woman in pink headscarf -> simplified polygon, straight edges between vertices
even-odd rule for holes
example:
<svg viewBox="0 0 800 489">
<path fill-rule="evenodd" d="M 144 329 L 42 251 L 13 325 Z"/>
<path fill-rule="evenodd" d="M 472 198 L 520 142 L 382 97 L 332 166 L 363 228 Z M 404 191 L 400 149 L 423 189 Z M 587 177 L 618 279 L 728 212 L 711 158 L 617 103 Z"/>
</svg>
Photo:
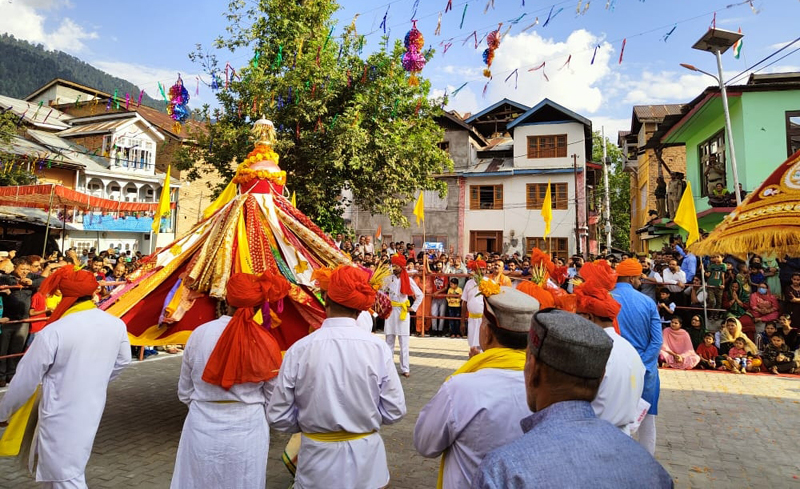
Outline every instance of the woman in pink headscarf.
<svg viewBox="0 0 800 489">
<path fill-rule="evenodd" d="M 663 337 L 663 341 L 661 351 L 661 356 L 665 363 L 665 366 L 672 368 L 689 370 L 694 368 L 700 362 L 700 358 L 695 352 L 688 332 L 682 329 L 681 319 L 675 316 L 671 321 L 669 327 L 664 329 L 662 333 Z"/>
</svg>

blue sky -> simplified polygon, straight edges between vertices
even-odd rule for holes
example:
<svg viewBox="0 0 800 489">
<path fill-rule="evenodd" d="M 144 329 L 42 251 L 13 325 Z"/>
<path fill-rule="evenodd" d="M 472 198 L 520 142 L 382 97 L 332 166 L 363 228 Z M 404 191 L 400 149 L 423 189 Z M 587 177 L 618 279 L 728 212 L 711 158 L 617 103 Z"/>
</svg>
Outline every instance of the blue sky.
<svg viewBox="0 0 800 489">
<path fill-rule="evenodd" d="M 531 106 L 547 97 L 592 119 L 596 129 L 605 124 L 607 136 L 629 125 L 632 105 L 687 102 L 714 81 L 678 67 L 682 61 L 715 72 L 713 55 L 692 50 L 691 45 L 707 30 L 715 16 L 718 28 L 736 30 L 741 27 L 745 36 L 743 55 L 738 61 L 729 53 L 724 56 L 726 79 L 800 35 L 795 19 L 800 18 L 800 2 L 789 0 L 759 0 L 728 8 L 738 0 L 564 0 L 506 0 L 453 0 L 453 10 L 442 16 L 441 36 L 434 35 L 439 13 L 444 10 L 448 0 L 419 0 L 417 10 L 418 27 L 437 54 L 422 73 L 432 81 L 434 94 L 448 93 L 468 82 L 448 106 L 462 112 L 474 112 L 506 96 Z M 157 94 L 157 81 L 170 86 L 180 71 L 194 96 L 197 68 L 186 57 L 198 43 L 208 46 L 219 34 L 224 34 L 226 1 L 199 0 L 166 4 L 152 0 L 127 3 L 92 0 L 1 0 L 0 5 L 0 30 L 77 56 L 106 71 L 141 85 L 152 97 Z M 367 49 L 375 49 L 382 33 L 380 23 L 385 13 L 392 40 L 406 35 L 415 4 L 415 0 L 377 1 L 342 0 L 337 33 L 358 13 L 358 33 L 369 34 Z M 474 30 L 479 41 L 502 21 L 504 34 L 495 56 L 490 84 L 482 75 L 484 40 L 476 50 L 473 39 L 463 42 Z M 764 72 L 800 70 L 800 51 L 768 68 Z M 251 52 L 219 53 L 220 61 L 239 66 L 253 57 Z M 202 86 L 190 107 L 214 100 L 210 89 Z M 627 39 L 622 64 L 619 60 L 622 39 Z M 445 54 L 441 43 L 452 39 L 452 45 Z M 526 71 L 544 62 L 544 69 L 533 72 Z M 552 8 L 554 15 L 547 26 L 543 26 Z M 523 32 L 538 16 L 539 24 Z M 676 27 L 665 43 L 662 37 Z M 594 65 L 589 63 L 598 44 Z M 504 81 L 516 68 L 518 75 Z M 466 5 L 463 27 L 459 26 Z M 510 22 L 525 14 L 515 25 Z M 581 15 L 575 12 L 580 3 Z"/>
</svg>

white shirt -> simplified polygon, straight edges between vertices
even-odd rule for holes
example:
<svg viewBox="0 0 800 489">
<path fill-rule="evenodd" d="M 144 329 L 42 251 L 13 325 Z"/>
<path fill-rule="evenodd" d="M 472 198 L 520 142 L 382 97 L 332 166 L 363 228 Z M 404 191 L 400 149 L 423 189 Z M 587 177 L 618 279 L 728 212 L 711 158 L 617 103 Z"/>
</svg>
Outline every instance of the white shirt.
<svg viewBox="0 0 800 489">
<path fill-rule="evenodd" d="M 444 383 L 436 394 L 420 412 L 414 431 L 414 444 L 418 452 L 427 458 L 438 457 L 447 449 L 443 482 L 443 488 L 463 488 L 470 487 L 473 475 L 486 454 L 494 449 L 512 442 L 523 435 L 519 421 L 531 414 L 527 404 L 523 371 L 517 371 L 487 368 L 476 372 L 456 375 Z"/>
<path fill-rule="evenodd" d="M 484 309 L 484 301 L 483 297 L 479 292 L 478 286 L 474 278 L 470 278 L 464 286 L 461 299 L 466 302 L 468 312 L 473 313 L 482 314 Z"/>
<path fill-rule="evenodd" d="M 401 308 L 393 306 L 391 316 L 385 321 L 384 328 L 385 334 L 406 336 L 410 335 L 410 317 L 407 316 L 404 321 L 400 319 Z M 401 294 L 401 279 L 393 274 L 385 279 L 383 288 L 392 302 L 401 303 L 405 302 L 410 298 L 405 294 Z M 414 293 L 414 302 L 408 308 L 408 312 L 416 312 L 423 302 L 424 296 L 422 291 L 413 279 L 409 278 L 410 284 Z"/>
<path fill-rule="evenodd" d="M 679 293 L 683 291 L 683 287 L 676 285 L 668 285 L 671 284 L 676 284 L 680 282 L 684 284 L 686 283 L 686 278 L 685 274 L 683 270 L 679 270 L 674 273 L 668 268 L 664 268 L 666 269 L 662 270 L 663 282 L 671 292 Z"/>
<path fill-rule="evenodd" d="M 104 410 L 108 385 L 131 361 L 130 349 L 125 322 L 99 309 L 91 309 L 70 314 L 50 324 L 37 334 L 29 349 L 18 365 L 16 374 L 0 404 L 0 420 L 5 421 L 33 395 L 38 385 L 42 385 L 39 413 L 39 428 L 34 447 L 39 458 L 36 473 L 36 481 L 63 481 L 82 476 L 90 456 L 95 435 Z"/>
<path fill-rule="evenodd" d="M 356 321 L 358 327 L 368 333 L 371 333 L 373 328 L 373 318 L 369 311 L 362 311 L 357 318 Z"/>
<path fill-rule="evenodd" d="M 363 249 L 364 253 L 367 253 L 374 254 L 374 244 L 370 242 L 363 244 Z"/>
<path fill-rule="evenodd" d="M 358 328 L 354 319 L 346 318 L 327 318 L 317 331 L 297 341 L 286 353 L 268 409 L 268 419 L 271 427 L 283 432 L 325 433 L 344 431 L 351 433 L 375 433 L 367 437 L 345 442 L 318 442 L 303 436 L 299 455 L 295 486 L 299 488 L 333 487 L 340 488 L 376 488 L 385 486 L 390 481 L 384 445 L 378 431 L 382 424 L 391 424 L 400 420 L 406 413 L 404 394 L 395 366 L 392 353 L 385 341 Z"/>
<path fill-rule="evenodd" d="M 592 407 L 599 418 L 607 421 L 622 429 L 627 425 L 635 421 L 639 413 L 637 408 L 644 386 L 645 368 L 638 353 L 632 345 L 610 327 L 604 329 L 613 342 L 612 350 L 608 359 L 604 376 L 595 399 L 592 403 Z"/>
</svg>

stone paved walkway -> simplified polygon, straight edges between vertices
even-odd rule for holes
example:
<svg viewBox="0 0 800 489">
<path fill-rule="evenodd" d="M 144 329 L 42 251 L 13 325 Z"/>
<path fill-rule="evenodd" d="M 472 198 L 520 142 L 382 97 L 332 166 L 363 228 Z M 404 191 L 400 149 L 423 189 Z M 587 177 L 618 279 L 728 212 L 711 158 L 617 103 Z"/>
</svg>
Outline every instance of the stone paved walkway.
<svg viewBox="0 0 800 489">
<path fill-rule="evenodd" d="M 677 487 L 772 488 L 800 487 L 800 377 L 781 377 L 690 372 L 662 371 L 657 457 L 675 479 Z M 176 386 L 180 365 L 180 357 L 162 355 L 131 366 L 111 385 L 106 409 L 87 470 L 87 480 L 90 488 L 168 488 L 178 442 L 186 408 L 176 399 Z M 445 378 L 466 359 L 466 340 L 411 338 L 411 378 L 403 380 L 409 413 L 405 420 L 381 430 L 389 456 L 393 489 L 435 488 L 438 460 L 425 459 L 415 453 L 412 442 L 412 433 L 417 414 Z M 273 432 L 268 470 L 268 488 L 287 488 L 290 479 L 279 458 L 288 436 Z M 32 488 L 37 486 L 18 469 L 12 459 L 0 459 L 0 488 Z"/>
</svg>

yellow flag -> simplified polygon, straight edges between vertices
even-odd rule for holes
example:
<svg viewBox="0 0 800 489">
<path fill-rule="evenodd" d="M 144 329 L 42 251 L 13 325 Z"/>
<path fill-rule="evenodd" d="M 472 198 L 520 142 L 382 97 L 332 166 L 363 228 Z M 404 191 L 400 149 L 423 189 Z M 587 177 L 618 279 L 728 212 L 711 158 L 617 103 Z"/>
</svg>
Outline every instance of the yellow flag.
<svg viewBox="0 0 800 489">
<path fill-rule="evenodd" d="M 226 205 L 236 197 L 237 193 L 237 184 L 230 182 L 216 200 L 208 207 L 204 210 L 203 217 L 207 218 Z"/>
<path fill-rule="evenodd" d="M 169 214 L 170 210 L 170 175 L 171 165 L 169 165 L 165 177 L 164 183 L 156 212 L 153 219 L 152 229 L 155 234 L 160 232 L 161 219 Z"/>
<path fill-rule="evenodd" d="M 674 221 L 680 227 L 687 231 L 688 235 L 686 245 L 688 246 L 699 239 L 699 230 L 694 202 L 690 182 L 687 181 L 687 185 L 675 214 Z"/>
<path fill-rule="evenodd" d="M 416 203 L 414 207 L 413 213 L 416 217 L 416 222 L 419 227 L 420 225 L 420 221 L 424 222 L 424 199 L 423 197 L 424 191 L 420 190 L 419 196 Z"/>
<path fill-rule="evenodd" d="M 541 214 L 544 220 L 545 224 L 545 230 L 544 235 L 545 239 L 551 232 L 552 210 L 552 204 L 551 189 L 550 180 L 548 180 L 547 188 L 545 197 L 542 205 Z"/>
<path fill-rule="evenodd" d="M 291 197 L 291 203 L 293 207 L 296 207 L 296 194 L 293 190 Z"/>
</svg>

